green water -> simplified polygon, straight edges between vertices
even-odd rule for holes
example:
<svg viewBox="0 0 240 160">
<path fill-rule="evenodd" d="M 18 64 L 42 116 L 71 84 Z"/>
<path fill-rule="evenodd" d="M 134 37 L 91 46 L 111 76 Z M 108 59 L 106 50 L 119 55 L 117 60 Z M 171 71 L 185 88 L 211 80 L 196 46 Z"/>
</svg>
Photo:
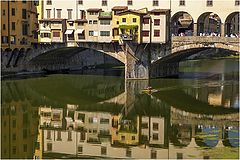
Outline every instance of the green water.
<svg viewBox="0 0 240 160">
<path fill-rule="evenodd" d="M 238 60 L 229 59 L 225 60 L 212 60 L 188 61 L 180 64 L 180 79 L 156 79 L 149 81 L 125 81 L 123 77 L 83 75 L 51 75 L 46 77 L 17 80 L 10 80 L 2 81 L 1 134 L 1 152 L 2 158 L 95 158 L 99 157 L 106 158 L 140 158 L 144 159 L 157 158 L 189 158 L 193 159 L 200 158 L 238 158 L 239 140 L 239 103 Z M 141 90 L 150 85 L 159 91 L 152 94 L 146 94 Z"/>
</svg>

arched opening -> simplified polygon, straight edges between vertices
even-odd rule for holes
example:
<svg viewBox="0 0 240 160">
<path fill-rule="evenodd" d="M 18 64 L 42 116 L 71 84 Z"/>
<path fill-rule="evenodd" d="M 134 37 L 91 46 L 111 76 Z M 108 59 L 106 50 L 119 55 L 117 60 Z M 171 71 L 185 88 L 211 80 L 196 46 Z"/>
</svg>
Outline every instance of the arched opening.
<svg viewBox="0 0 240 160">
<path fill-rule="evenodd" d="M 195 140 L 197 145 L 200 147 L 211 147 L 211 148 L 216 146 L 218 144 L 219 138 L 219 128 L 215 127 L 210 127 L 212 126 L 206 127 L 202 126 L 198 126 L 196 129 L 196 136 Z"/>
<path fill-rule="evenodd" d="M 206 12 L 202 14 L 201 14 L 198 19 L 197 22 L 197 35 L 200 36 L 220 36 L 221 34 L 221 21 L 220 17 L 216 14 L 212 12 Z"/>
<path fill-rule="evenodd" d="M 239 30 L 239 26 L 240 12 L 234 12 L 230 14 L 229 14 L 225 21 L 225 32 L 224 30 L 225 35 L 223 36 L 234 37 L 239 37 L 240 32 Z"/>
<path fill-rule="evenodd" d="M 239 147 L 239 129 L 238 127 L 234 127 L 230 126 L 231 127 L 226 127 L 224 131 L 224 135 L 223 144 L 224 146 L 233 147 Z"/>
<path fill-rule="evenodd" d="M 171 30 L 172 36 L 184 36 L 184 35 L 188 36 L 192 36 L 193 34 L 193 27 L 194 21 L 192 17 L 189 13 L 181 11 L 182 12 L 178 12 L 173 15 L 171 19 Z"/>
</svg>

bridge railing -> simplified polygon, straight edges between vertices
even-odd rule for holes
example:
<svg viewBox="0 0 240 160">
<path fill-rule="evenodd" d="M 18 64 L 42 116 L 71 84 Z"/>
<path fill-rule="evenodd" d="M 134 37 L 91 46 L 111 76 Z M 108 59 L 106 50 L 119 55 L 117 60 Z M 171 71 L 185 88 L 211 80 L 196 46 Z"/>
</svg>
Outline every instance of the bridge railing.
<svg viewBox="0 0 240 160">
<path fill-rule="evenodd" d="M 239 41 L 240 39 L 235 37 L 212 37 L 208 36 L 210 37 L 204 36 L 174 36 L 176 37 L 172 37 L 172 41 L 173 43 L 176 42 L 190 42 L 194 43 L 205 42 L 214 42 L 212 43 L 216 42 L 231 43 L 239 43 Z"/>
</svg>

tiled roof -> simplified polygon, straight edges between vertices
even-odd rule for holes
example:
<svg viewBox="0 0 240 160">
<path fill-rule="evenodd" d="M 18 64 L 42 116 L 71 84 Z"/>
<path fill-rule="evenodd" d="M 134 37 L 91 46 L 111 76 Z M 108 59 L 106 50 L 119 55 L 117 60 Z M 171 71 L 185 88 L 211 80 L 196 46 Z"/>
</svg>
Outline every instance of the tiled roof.
<svg viewBox="0 0 240 160">
<path fill-rule="evenodd" d="M 62 22 L 63 20 L 67 20 L 65 19 L 56 19 L 52 18 L 54 19 L 43 19 L 39 20 L 40 22 L 43 21 L 53 21 Z"/>
<path fill-rule="evenodd" d="M 90 8 L 86 10 L 89 12 L 98 12 L 102 10 L 103 9 L 97 8 Z"/>
<path fill-rule="evenodd" d="M 86 19 L 76 19 L 75 22 L 88 22 L 88 20 Z"/>
<path fill-rule="evenodd" d="M 154 9 L 149 12 L 156 13 L 165 13 L 171 10 L 168 9 Z"/>
<path fill-rule="evenodd" d="M 128 6 L 116 6 L 111 9 L 115 11 L 116 9 L 117 11 L 122 10 L 127 10 L 128 8 Z"/>
</svg>

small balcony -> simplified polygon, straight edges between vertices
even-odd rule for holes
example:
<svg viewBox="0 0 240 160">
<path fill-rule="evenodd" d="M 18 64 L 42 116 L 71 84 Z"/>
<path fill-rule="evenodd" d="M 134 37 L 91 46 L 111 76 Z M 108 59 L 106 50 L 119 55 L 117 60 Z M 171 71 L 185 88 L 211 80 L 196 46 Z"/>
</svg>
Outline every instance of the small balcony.
<svg viewBox="0 0 240 160">
<path fill-rule="evenodd" d="M 129 34 L 131 35 L 127 34 L 121 34 L 120 36 L 122 40 L 133 40 L 133 35 Z"/>
</svg>

